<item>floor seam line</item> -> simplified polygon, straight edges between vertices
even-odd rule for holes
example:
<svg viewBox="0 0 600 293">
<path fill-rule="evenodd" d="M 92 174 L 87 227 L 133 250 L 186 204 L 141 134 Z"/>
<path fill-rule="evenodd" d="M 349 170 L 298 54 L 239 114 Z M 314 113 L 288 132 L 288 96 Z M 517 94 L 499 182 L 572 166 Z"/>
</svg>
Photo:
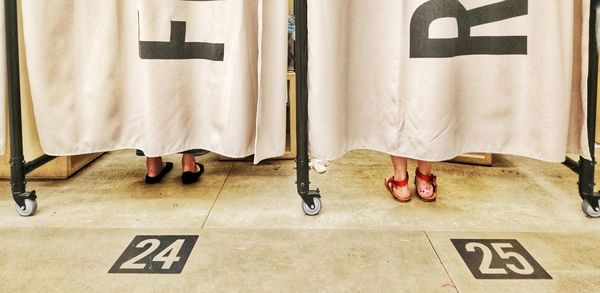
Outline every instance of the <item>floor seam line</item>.
<svg viewBox="0 0 600 293">
<path fill-rule="evenodd" d="M 224 180 L 221 187 L 220 188 L 215 199 L 212 204 L 202 224 L 202 225 L 201 229 L 204 230 L 204 228 L 209 218 L 216 203 L 219 198 L 222 191 L 223 191 L 224 187 L 230 176 L 234 167 L 235 163 L 233 161 L 227 175 Z"/>
<path fill-rule="evenodd" d="M 452 277 L 449 272 L 442 260 L 440 256 L 427 233 L 427 231 L 423 231 L 431 247 L 435 253 L 439 261 L 447 275 L 455 289 L 456 292 L 460 292 L 456 283 L 452 278 Z"/>
</svg>

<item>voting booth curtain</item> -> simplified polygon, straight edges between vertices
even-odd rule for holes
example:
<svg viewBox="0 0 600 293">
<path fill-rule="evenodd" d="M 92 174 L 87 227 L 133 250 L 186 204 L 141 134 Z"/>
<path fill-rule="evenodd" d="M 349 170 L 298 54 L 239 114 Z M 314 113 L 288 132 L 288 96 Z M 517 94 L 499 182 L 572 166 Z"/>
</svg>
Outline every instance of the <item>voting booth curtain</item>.
<svg viewBox="0 0 600 293">
<path fill-rule="evenodd" d="M 466 152 L 507 153 L 560 163 L 568 151 L 589 158 L 585 123 L 589 2 L 580 0 L 515 0 L 497 1 L 475 0 L 309 0 L 309 104 L 311 152 L 320 159 L 334 159 L 353 149 L 370 149 L 419 159 L 444 160 Z M 285 139 L 286 2 L 277 0 L 225 0 L 217 1 L 149 0 L 114 0 L 92 1 L 62 0 L 22 0 L 22 9 L 25 56 L 40 139 L 45 152 L 52 155 L 68 155 L 136 147 L 152 157 L 200 147 L 235 158 L 255 154 L 256 161 L 283 154 Z M 0 94 L 6 95 L 6 71 L 0 70 Z M 0 129 L 6 131 L 4 111 L 0 111 Z M 0 50 L 4 52 L 4 34 L 0 34 Z M 5 55 L 0 53 L 0 65 L 4 69 Z M 4 135 L 0 135 L 0 146 L 5 146 Z"/>
<path fill-rule="evenodd" d="M 487 152 L 520 155 L 552 162 L 562 162 L 567 152 L 590 158 L 585 121 L 588 44 L 589 1 L 535 0 L 509 0 L 503 1 L 459 0 L 308 0 L 309 56 L 309 133 L 311 150 L 314 156 L 323 159 L 334 159 L 353 149 L 370 149 L 401 156 L 432 161 L 446 160 L 467 152 Z"/>
<path fill-rule="evenodd" d="M 141 149 L 150 157 L 201 148 L 232 157 L 244 157 L 254 154 L 256 161 L 283 154 L 285 146 L 287 45 L 287 2 L 276 0 L 224 0 L 202 1 L 164 0 L 113 0 L 91 1 L 63 0 L 22 0 L 24 45 L 36 120 L 43 151 L 51 155 L 69 155 L 129 148 Z"/>
</svg>

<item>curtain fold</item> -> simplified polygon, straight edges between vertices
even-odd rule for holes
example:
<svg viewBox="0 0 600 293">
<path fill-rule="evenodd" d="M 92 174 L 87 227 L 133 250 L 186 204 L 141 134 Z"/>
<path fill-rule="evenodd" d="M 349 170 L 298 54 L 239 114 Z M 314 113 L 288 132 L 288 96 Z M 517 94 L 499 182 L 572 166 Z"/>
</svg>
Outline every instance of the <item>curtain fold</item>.
<svg viewBox="0 0 600 293">
<path fill-rule="evenodd" d="M 257 108 L 255 157 L 259 158 L 270 157 L 268 151 L 276 147 L 276 153 L 281 154 L 285 153 L 285 143 L 281 144 L 282 137 L 271 135 L 275 133 L 286 133 L 286 99 L 281 99 L 287 95 L 287 77 L 285 82 L 273 82 L 280 81 L 282 76 L 287 76 L 287 57 L 288 49 L 287 44 L 288 32 L 287 28 L 288 22 L 288 3 L 280 0 L 260 0 L 262 4 L 259 8 L 259 43 L 261 44 L 259 54 L 259 91 Z"/>
</svg>

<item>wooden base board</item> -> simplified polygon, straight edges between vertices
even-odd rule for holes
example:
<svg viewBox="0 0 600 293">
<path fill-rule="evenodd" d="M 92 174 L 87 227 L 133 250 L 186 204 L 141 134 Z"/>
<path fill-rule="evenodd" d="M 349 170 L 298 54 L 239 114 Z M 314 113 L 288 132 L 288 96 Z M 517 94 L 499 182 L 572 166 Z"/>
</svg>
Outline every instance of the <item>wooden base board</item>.
<svg viewBox="0 0 600 293">
<path fill-rule="evenodd" d="M 493 155 L 490 153 L 470 153 L 468 154 L 462 155 L 451 160 L 448 162 L 467 164 L 478 165 L 487 166 L 491 166 L 493 162 Z"/>
<path fill-rule="evenodd" d="M 90 154 L 73 156 L 58 157 L 41 167 L 27 174 L 27 179 L 64 179 L 68 178 L 87 165 L 102 155 L 104 153 L 98 153 L 94 154 Z M 0 178 L 5 179 L 10 179 L 10 167 L 8 163 L 0 164 Z M 8 161 L 8 157 L 4 155 L 5 161 Z"/>
<path fill-rule="evenodd" d="M 296 73 L 290 70 L 287 75 L 288 89 L 288 113 L 287 117 L 286 146 L 285 152 L 284 156 L 283 156 L 278 159 L 295 159 L 296 157 L 297 144 L 296 129 L 297 125 L 296 94 Z"/>
</svg>

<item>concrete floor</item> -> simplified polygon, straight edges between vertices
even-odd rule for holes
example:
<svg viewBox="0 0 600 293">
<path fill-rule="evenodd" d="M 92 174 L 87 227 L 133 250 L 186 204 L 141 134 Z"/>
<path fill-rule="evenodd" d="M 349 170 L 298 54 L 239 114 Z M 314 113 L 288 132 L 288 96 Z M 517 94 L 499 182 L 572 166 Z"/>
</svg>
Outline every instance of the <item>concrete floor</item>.
<svg viewBox="0 0 600 293">
<path fill-rule="evenodd" d="M 576 175 L 564 166 L 510 156 L 495 156 L 495 167 L 481 167 L 443 163 L 434 164 L 440 184 L 437 203 L 412 202 L 401 204 L 393 200 L 383 185 L 383 180 L 391 171 L 388 157 L 374 152 L 354 152 L 334 162 L 325 175 L 311 174 L 312 186 L 321 188 L 324 208 L 317 218 L 303 215 L 296 192 L 294 161 L 272 161 L 256 166 L 246 162 L 220 162 L 214 154 L 199 157 L 208 169 L 201 181 L 194 186 L 181 186 L 178 165 L 160 185 L 146 186 L 143 182 L 145 167 L 143 158 L 138 158 L 130 151 L 108 153 L 67 181 L 30 181 L 28 189 L 37 189 L 39 207 L 35 217 L 21 218 L 15 213 L 8 181 L 0 185 L 0 241 L 0 292 L 379 292 L 600 292 L 600 219 L 589 219 L 581 212 Z M 453 245 L 451 239 L 517 239 L 552 278 L 544 280 L 483 280 L 475 278 Z M 137 235 L 199 235 L 198 239 L 181 274 L 108 274 L 109 270 Z M 491 266 L 497 266 L 498 257 L 494 256 Z M 179 156 L 167 158 L 178 163 Z"/>
</svg>

